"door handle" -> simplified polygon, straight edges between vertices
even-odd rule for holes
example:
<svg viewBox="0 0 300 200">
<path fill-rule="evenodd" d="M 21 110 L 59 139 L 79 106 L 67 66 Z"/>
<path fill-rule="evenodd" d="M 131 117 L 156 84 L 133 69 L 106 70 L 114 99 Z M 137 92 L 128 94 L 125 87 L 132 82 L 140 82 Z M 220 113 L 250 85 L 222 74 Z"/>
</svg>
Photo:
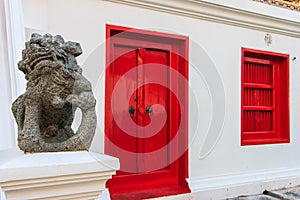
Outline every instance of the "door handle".
<svg viewBox="0 0 300 200">
<path fill-rule="evenodd" d="M 151 106 L 147 106 L 146 109 L 147 114 L 150 115 L 152 112 L 153 111 Z"/>
<path fill-rule="evenodd" d="M 130 115 L 134 114 L 135 110 L 136 109 L 132 106 L 129 106 L 128 110 L 129 114 L 132 114 Z"/>
</svg>

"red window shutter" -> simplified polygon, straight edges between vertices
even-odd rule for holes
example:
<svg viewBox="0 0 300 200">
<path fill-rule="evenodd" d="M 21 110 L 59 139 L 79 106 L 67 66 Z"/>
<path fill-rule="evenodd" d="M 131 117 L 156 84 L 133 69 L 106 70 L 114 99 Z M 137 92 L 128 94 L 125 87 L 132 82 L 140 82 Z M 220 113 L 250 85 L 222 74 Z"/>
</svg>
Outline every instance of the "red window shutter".
<svg viewBox="0 0 300 200">
<path fill-rule="evenodd" d="M 289 142 L 289 103 L 288 105 L 289 93 L 288 60 L 289 56 L 284 54 L 279 54 L 270 52 L 266 52 L 242 48 L 242 99 L 241 142 L 242 145 L 267 144 Z"/>
</svg>

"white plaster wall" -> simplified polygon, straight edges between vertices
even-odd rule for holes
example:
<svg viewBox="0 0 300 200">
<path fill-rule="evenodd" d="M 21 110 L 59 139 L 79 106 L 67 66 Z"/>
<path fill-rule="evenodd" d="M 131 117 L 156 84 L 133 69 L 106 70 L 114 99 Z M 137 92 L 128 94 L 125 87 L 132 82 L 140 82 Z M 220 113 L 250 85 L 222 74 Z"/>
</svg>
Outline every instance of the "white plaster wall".
<svg viewBox="0 0 300 200">
<path fill-rule="evenodd" d="M 196 44 L 197 48 L 190 48 L 190 94 L 195 91 L 197 102 L 198 113 L 194 113 L 195 107 L 190 107 L 190 122 L 189 177 L 191 181 L 213 178 L 249 174 L 250 180 L 253 173 L 290 169 L 298 169 L 300 165 L 300 160 L 295 157 L 300 150 L 300 126 L 298 122 L 300 118 L 300 71 L 298 67 L 300 60 L 300 39 L 272 34 L 273 43 L 267 47 L 264 41 L 265 32 L 257 31 L 193 19 L 155 11 L 97 0 L 79 0 L 75 2 L 71 0 L 43 0 L 48 5 L 40 8 L 46 12 L 40 11 L 36 0 L 23 0 L 25 25 L 26 29 L 33 29 L 43 32 L 63 35 L 66 40 L 72 40 L 81 42 L 84 53 L 79 58 L 79 62 L 83 67 L 84 73 L 92 82 L 97 100 L 98 124 L 97 135 L 93 143 L 93 150 L 103 152 L 104 102 L 104 87 L 105 49 L 104 45 L 105 37 L 105 24 L 111 24 L 144 29 L 151 29 L 180 34 L 189 36 L 191 43 Z M 291 125 L 290 129 L 291 139 L 291 144 L 264 145 L 240 147 L 240 119 L 241 47 L 246 47 L 290 54 L 291 58 L 295 56 L 296 60 L 290 62 L 290 95 Z M 200 153 L 203 149 L 204 143 L 210 125 L 215 126 L 211 120 L 214 107 L 211 98 L 206 79 L 216 77 L 204 77 L 200 70 L 204 67 L 193 63 L 193 56 L 197 56 L 199 48 L 208 56 L 204 56 L 220 74 L 225 90 L 225 119 L 219 140 L 213 141 L 215 145 L 208 155 L 200 159 Z M 40 23 L 40 17 L 47 19 L 44 24 Z M 199 127 L 194 135 L 193 131 L 199 121 Z M 38 12 L 30 12 L 26 9 L 39 10 Z M 215 185 L 219 179 L 209 184 Z M 262 10 L 265 5 L 263 5 L 257 9 Z M 196 116 L 198 120 L 192 120 Z"/>
<path fill-rule="evenodd" d="M 30 0 L 30 2 L 24 1 L 23 6 L 23 10 L 24 16 L 27 16 L 24 18 L 24 22 L 26 25 L 26 27 L 30 27 L 32 29 L 44 30 L 48 30 L 48 20 L 47 5 L 47 1 L 45 0 Z"/>
</svg>

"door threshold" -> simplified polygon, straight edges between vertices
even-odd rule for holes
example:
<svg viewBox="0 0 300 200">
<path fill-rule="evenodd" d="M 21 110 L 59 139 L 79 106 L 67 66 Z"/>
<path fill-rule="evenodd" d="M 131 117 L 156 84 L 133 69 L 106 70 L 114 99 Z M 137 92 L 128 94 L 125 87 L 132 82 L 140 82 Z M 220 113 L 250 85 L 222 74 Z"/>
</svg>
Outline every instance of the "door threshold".
<svg viewBox="0 0 300 200">
<path fill-rule="evenodd" d="M 159 188 L 146 190 L 133 192 L 120 193 L 110 194 L 111 196 L 111 200 L 136 200 L 149 199 L 159 197 L 174 195 L 182 194 L 186 193 L 190 193 L 190 189 L 188 188 L 182 187 L 175 185 L 177 186 L 163 188 Z"/>
</svg>

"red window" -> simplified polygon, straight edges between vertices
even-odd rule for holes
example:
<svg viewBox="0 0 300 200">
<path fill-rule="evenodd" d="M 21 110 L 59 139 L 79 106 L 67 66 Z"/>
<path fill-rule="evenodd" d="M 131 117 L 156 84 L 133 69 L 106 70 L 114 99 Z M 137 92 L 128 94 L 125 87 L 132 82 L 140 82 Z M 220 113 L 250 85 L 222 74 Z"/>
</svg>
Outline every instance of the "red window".
<svg viewBox="0 0 300 200">
<path fill-rule="evenodd" d="M 241 104 L 242 108 L 241 119 L 241 144 L 244 145 L 272 144 L 277 143 L 287 143 L 290 141 L 289 130 L 289 55 L 243 48 L 242 49 L 242 92 Z"/>
</svg>

